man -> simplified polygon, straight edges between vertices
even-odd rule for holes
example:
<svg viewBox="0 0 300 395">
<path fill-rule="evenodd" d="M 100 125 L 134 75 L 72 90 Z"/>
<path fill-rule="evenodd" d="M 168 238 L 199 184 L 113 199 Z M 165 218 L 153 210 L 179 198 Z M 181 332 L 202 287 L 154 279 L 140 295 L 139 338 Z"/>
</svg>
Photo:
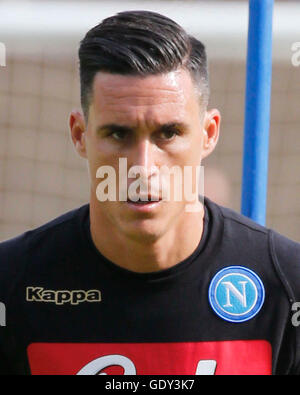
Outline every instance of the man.
<svg viewBox="0 0 300 395">
<path fill-rule="evenodd" d="M 1 373 L 37 374 L 298 374 L 300 370 L 299 331 L 297 327 L 297 314 L 292 318 L 292 309 L 300 298 L 299 244 L 232 211 L 198 195 L 198 177 L 187 175 L 186 168 L 196 170 L 215 147 L 219 138 L 220 114 L 217 109 L 207 109 L 209 92 L 205 47 L 170 19 L 152 12 L 137 11 L 120 13 L 105 20 L 87 33 L 79 48 L 82 112 L 72 111 L 69 122 L 72 139 L 78 154 L 87 160 L 90 179 L 90 202 L 40 227 L 0 244 L 0 299 L 6 309 L 6 326 L 1 328 Z M 186 187 L 187 182 L 197 192 L 191 200 L 184 193 L 179 200 L 173 196 Z M 163 169 L 178 169 L 168 180 Z M 132 168 L 139 173 L 140 184 L 130 175 Z M 178 174 L 184 175 L 176 185 Z"/>
</svg>

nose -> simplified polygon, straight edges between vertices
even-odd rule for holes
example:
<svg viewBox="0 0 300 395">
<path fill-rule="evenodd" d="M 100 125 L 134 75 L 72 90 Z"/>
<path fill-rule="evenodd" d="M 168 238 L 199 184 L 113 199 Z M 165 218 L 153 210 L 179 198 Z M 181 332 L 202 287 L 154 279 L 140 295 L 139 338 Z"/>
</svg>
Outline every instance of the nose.
<svg viewBox="0 0 300 395">
<path fill-rule="evenodd" d="M 155 170 L 155 147 L 153 143 L 146 138 L 144 138 L 139 141 L 138 140 L 132 150 L 130 157 L 130 162 L 129 160 L 131 166 L 139 166 L 142 174 L 145 178 L 149 178 Z"/>
</svg>

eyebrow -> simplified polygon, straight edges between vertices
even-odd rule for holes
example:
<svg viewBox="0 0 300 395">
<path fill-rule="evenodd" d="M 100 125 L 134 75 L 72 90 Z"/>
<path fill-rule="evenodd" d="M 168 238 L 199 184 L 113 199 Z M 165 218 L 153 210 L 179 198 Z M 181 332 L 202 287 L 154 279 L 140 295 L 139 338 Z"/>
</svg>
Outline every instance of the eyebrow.
<svg viewBox="0 0 300 395">
<path fill-rule="evenodd" d="M 109 124 L 101 125 L 96 128 L 96 132 L 108 131 L 113 132 L 133 132 L 137 130 L 139 128 L 135 127 L 131 127 L 124 125 L 123 125 L 111 123 Z M 161 130 L 167 130 L 171 128 L 176 128 L 184 130 L 186 130 L 189 128 L 187 124 L 183 122 L 168 122 L 170 123 L 161 124 L 157 125 L 156 129 Z"/>
<path fill-rule="evenodd" d="M 135 130 L 135 128 L 132 128 L 128 126 L 111 123 L 112 124 L 107 124 L 100 126 L 99 125 L 96 129 L 97 134 L 99 132 L 105 131 L 116 132 L 131 132 Z"/>
</svg>

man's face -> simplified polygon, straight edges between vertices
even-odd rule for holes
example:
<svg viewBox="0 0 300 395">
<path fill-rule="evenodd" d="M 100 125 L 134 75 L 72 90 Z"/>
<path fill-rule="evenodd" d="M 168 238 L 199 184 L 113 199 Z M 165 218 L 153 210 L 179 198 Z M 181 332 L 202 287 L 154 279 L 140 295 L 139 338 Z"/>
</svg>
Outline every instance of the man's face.
<svg viewBox="0 0 300 395">
<path fill-rule="evenodd" d="M 91 183 L 91 198 L 95 203 L 97 209 L 116 230 L 133 239 L 154 240 L 160 237 L 187 215 L 185 210 L 187 202 L 183 192 L 181 201 L 175 201 L 174 194 L 175 185 L 172 176 L 170 187 L 171 192 L 170 199 L 142 204 L 129 201 L 118 201 L 119 187 L 119 158 L 127 158 L 127 171 L 133 166 L 141 166 L 144 170 L 142 177 L 149 190 L 148 199 L 162 199 L 162 190 L 154 187 L 155 179 L 157 187 L 157 173 L 154 169 L 179 167 L 183 170 L 186 165 L 195 170 L 201 163 L 201 159 L 210 153 L 217 141 L 217 135 L 213 138 L 214 144 L 208 144 L 208 135 L 212 127 L 212 118 L 215 125 L 215 135 L 218 128 L 218 115 L 209 115 L 199 104 L 199 97 L 189 73 L 183 69 L 166 74 L 144 77 L 116 75 L 100 72 L 96 74 L 93 86 L 93 97 L 89 110 L 89 116 L 84 135 L 85 155 L 88 161 Z M 117 186 L 117 201 L 98 202 L 96 195 L 97 186 L 103 179 L 96 178 L 97 168 L 110 165 L 115 170 Z M 127 177 L 128 190 L 136 179 Z M 196 179 L 194 175 L 192 188 L 195 193 Z"/>
</svg>

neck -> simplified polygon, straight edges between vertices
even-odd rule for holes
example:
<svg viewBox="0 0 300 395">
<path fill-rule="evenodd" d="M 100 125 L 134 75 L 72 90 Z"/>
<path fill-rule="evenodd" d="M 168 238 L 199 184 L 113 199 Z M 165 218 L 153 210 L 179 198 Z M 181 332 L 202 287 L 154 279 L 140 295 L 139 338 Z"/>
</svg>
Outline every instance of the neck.
<svg viewBox="0 0 300 395">
<path fill-rule="evenodd" d="M 199 213 L 183 213 L 181 218 L 178 218 L 173 226 L 160 237 L 151 241 L 129 237 L 121 232 L 112 224 L 108 221 L 99 204 L 91 200 L 90 205 L 90 229 L 93 242 L 102 255 L 117 265 L 131 271 L 141 273 L 153 272 L 169 268 L 189 257 L 196 249 L 201 239 L 203 232 L 204 207 Z"/>
</svg>

